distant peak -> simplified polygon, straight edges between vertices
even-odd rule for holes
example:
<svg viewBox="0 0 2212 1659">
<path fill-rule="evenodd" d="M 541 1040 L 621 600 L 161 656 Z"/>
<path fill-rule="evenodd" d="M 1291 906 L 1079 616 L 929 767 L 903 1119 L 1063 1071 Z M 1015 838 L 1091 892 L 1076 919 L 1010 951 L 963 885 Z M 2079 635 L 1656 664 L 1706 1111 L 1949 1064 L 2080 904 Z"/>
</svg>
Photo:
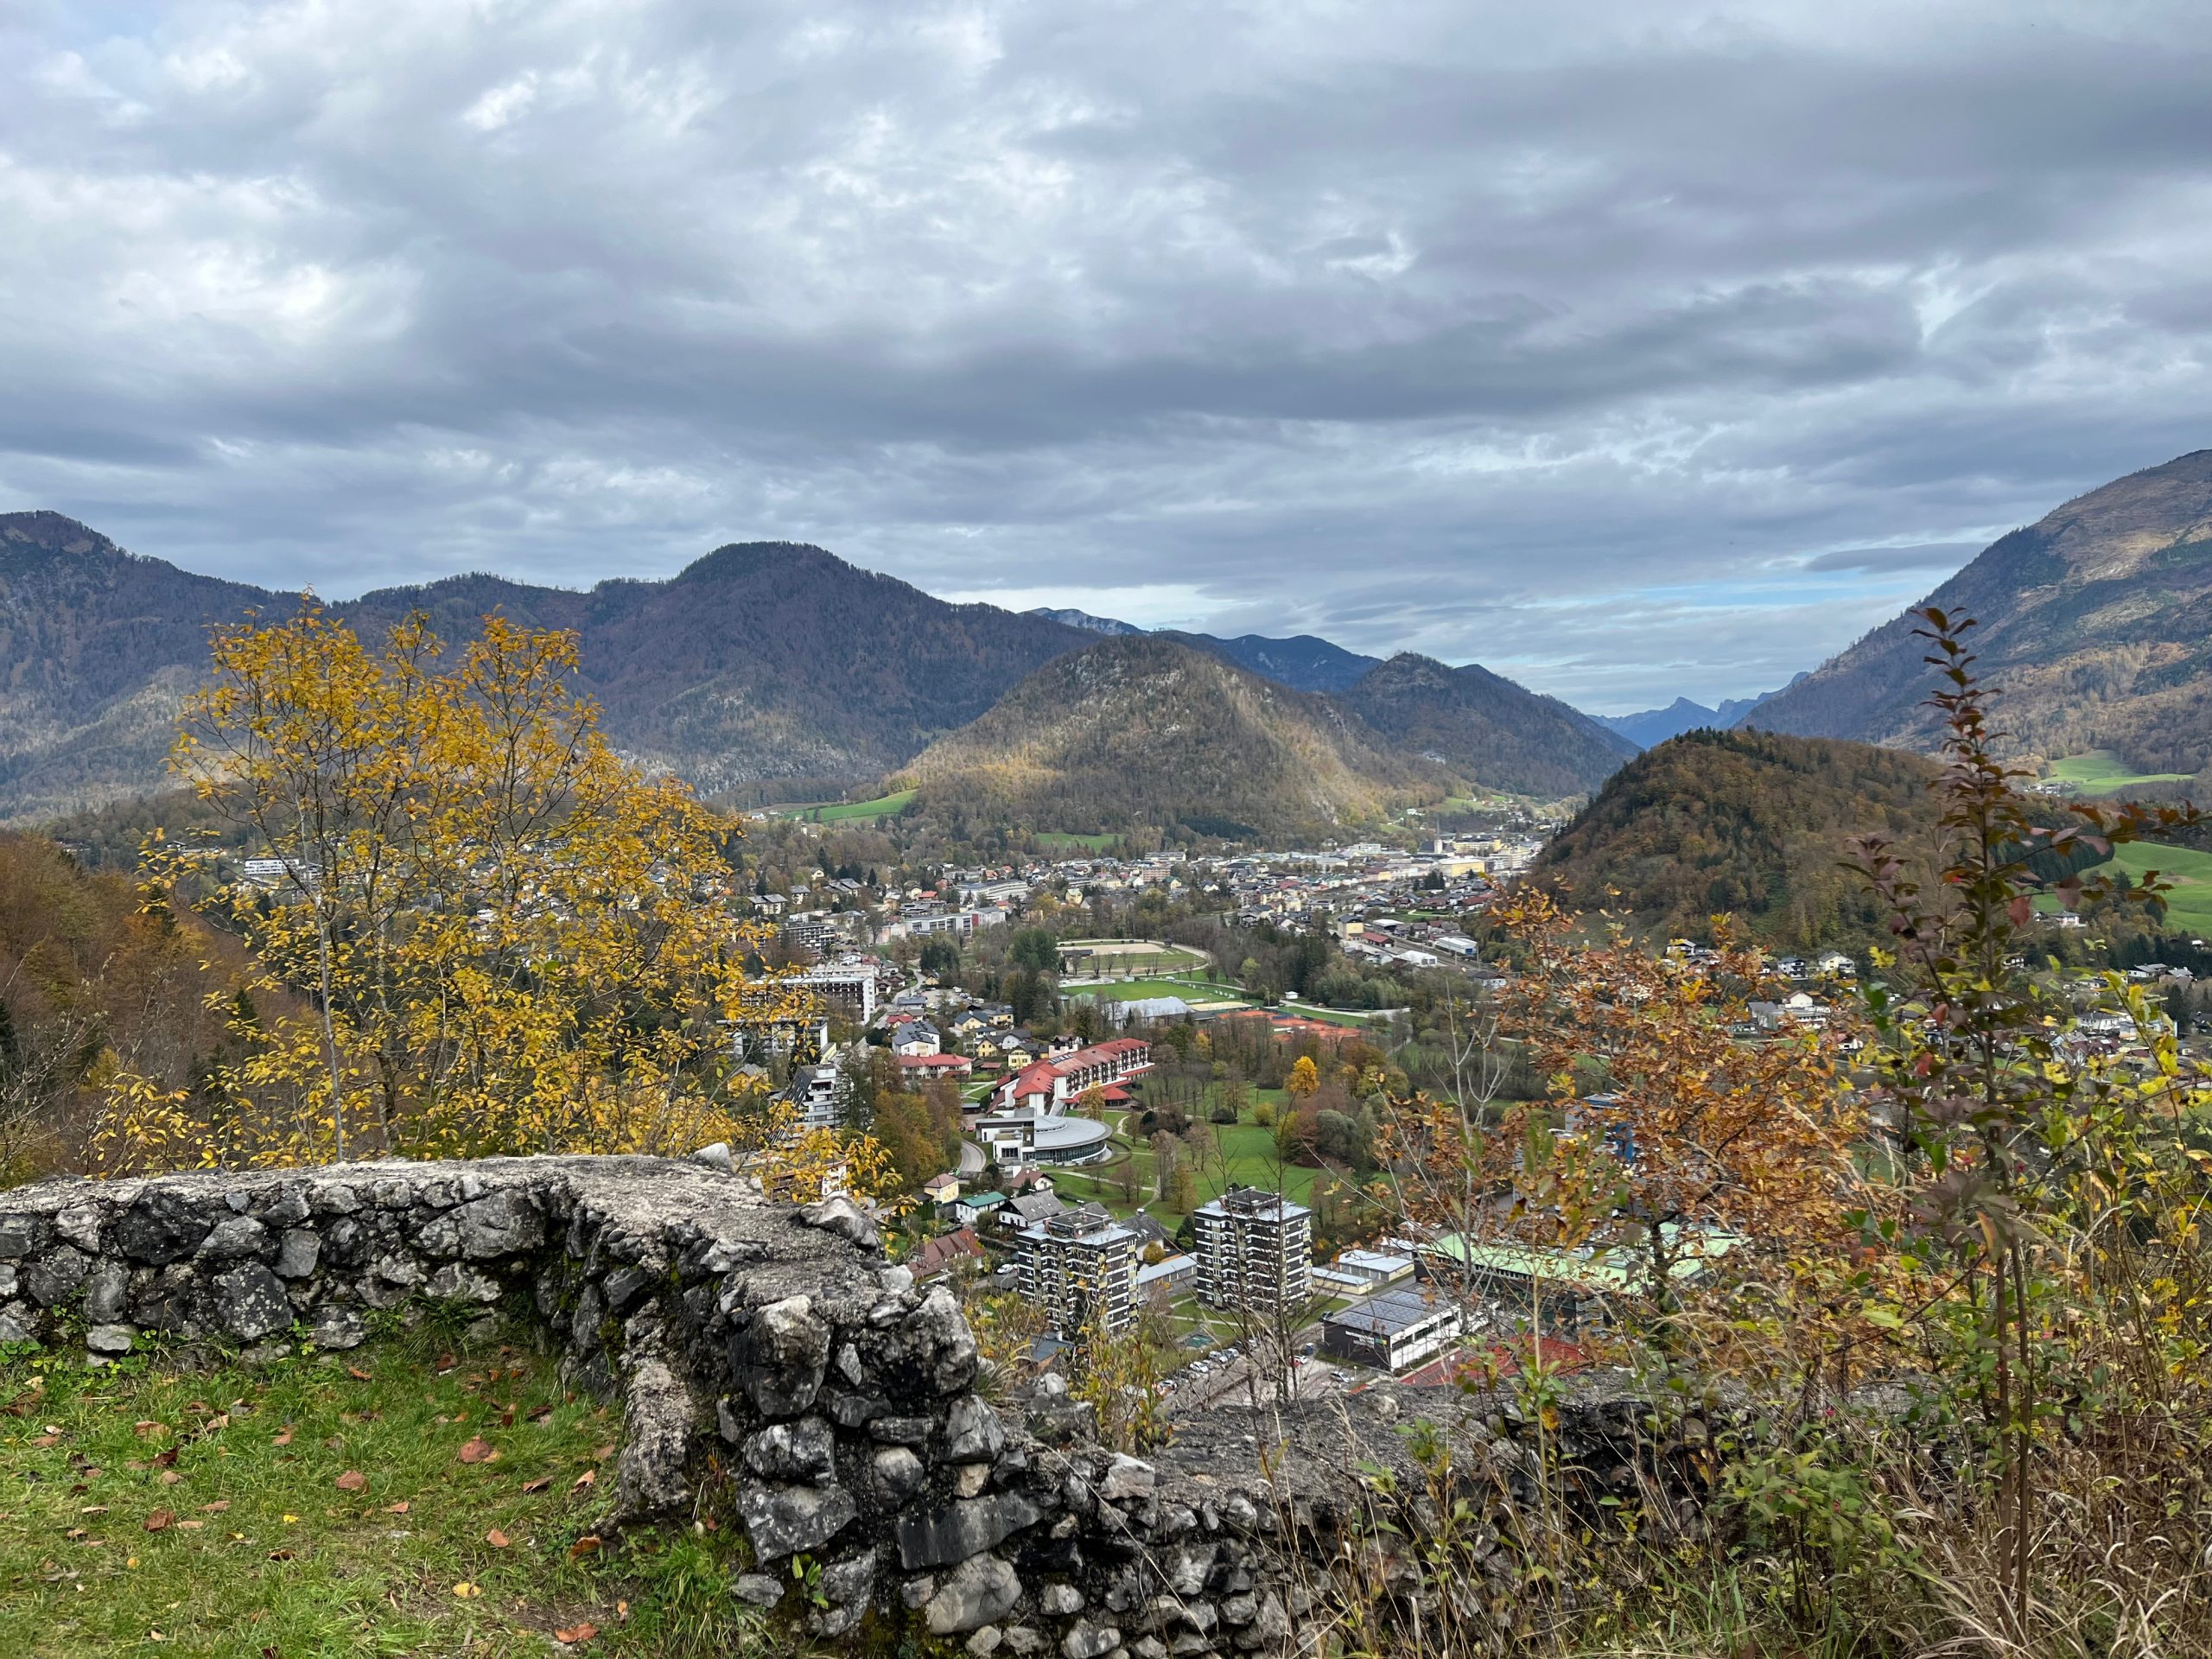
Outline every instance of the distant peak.
<svg viewBox="0 0 2212 1659">
<path fill-rule="evenodd" d="M 1026 613 L 1095 633 L 1109 636 L 1141 634 L 1148 631 L 1119 620 L 1098 616 L 1077 608 L 1056 608 L 1039 607 L 1032 608 Z"/>
<path fill-rule="evenodd" d="M 755 542 L 726 543 L 684 567 L 676 580 L 701 579 L 810 565 L 824 566 L 862 575 L 875 575 L 814 544 L 785 542 Z"/>
<path fill-rule="evenodd" d="M 109 538 L 76 519 L 52 510 L 35 510 L 0 514 L 0 542 L 67 555 L 111 553 L 119 550 Z"/>
</svg>

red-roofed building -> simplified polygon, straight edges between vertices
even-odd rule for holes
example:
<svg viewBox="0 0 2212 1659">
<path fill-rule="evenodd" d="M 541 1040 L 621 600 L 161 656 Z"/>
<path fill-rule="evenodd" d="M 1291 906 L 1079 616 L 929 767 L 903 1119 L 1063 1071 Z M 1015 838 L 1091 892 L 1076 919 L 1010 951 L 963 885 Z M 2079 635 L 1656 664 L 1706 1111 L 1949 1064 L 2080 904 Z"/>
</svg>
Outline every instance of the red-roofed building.
<svg viewBox="0 0 2212 1659">
<path fill-rule="evenodd" d="M 942 1053 L 918 1056 L 898 1055 L 896 1062 L 902 1077 L 926 1081 L 942 1076 L 965 1077 L 972 1074 L 974 1063 L 969 1057 Z"/>
<path fill-rule="evenodd" d="M 1059 1059 L 1036 1062 L 1000 1083 L 993 1098 L 997 1110 L 1025 1109 L 1045 1113 L 1059 1109 L 1092 1087 L 1105 1089 L 1150 1068 L 1150 1044 L 1141 1038 L 1122 1038 L 1078 1049 Z"/>
<path fill-rule="evenodd" d="M 918 1281 L 945 1274 L 962 1261 L 981 1261 L 985 1253 L 973 1229 L 963 1227 L 941 1236 L 924 1240 L 906 1263 Z"/>
</svg>

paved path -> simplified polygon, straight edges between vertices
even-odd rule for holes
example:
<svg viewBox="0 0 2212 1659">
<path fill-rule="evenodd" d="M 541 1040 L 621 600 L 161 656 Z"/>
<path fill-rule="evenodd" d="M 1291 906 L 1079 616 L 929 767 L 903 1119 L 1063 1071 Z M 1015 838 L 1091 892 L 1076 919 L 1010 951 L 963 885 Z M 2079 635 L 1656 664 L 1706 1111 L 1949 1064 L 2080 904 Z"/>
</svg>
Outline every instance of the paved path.
<svg viewBox="0 0 2212 1659">
<path fill-rule="evenodd" d="M 986 1155 L 977 1144 L 963 1140 L 957 1173 L 963 1177 L 981 1175 L 987 1166 Z"/>
</svg>

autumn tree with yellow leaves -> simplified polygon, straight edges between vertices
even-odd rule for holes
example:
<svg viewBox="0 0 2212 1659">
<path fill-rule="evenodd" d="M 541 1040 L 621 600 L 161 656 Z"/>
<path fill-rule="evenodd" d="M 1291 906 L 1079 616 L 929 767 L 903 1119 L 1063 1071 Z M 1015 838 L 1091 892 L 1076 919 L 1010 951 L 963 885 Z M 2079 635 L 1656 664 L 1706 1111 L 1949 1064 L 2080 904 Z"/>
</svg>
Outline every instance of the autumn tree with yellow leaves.
<svg viewBox="0 0 2212 1659">
<path fill-rule="evenodd" d="M 753 968 L 765 939 L 746 917 L 728 849 L 739 830 L 672 779 L 651 777 L 614 753 L 598 730 L 595 706 L 575 690 L 576 639 L 487 616 L 480 637 L 449 649 L 417 615 L 372 650 L 310 600 L 289 620 L 217 630 L 211 681 L 186 702 L 171 764 L 200 798 L 247 832 L 260 856 L 233 872 L 177 847 L 150 844 L 144 880 L 151 906 L 197 909 L 250 945 L 273 1018 L 243 1005 L 233 1028 L 245 1054 L 218 1079 L 212 1107 L 125 1074 L 116 1079 L 95 1152 L 110 1170 L 196 1164 L 287 1164 L 386 1154 L 421 1158 L 550 1152 L 677 1152 L 723 1141 L 785 1188 L 817 1193 L 826 1182 L 873 1195 L 896 1183 L 889 1160 L 868 1136 L 801 1131 L 734 1062 L 730 1022 L 803 1020 L 804 1000 Z"/>
</svg>

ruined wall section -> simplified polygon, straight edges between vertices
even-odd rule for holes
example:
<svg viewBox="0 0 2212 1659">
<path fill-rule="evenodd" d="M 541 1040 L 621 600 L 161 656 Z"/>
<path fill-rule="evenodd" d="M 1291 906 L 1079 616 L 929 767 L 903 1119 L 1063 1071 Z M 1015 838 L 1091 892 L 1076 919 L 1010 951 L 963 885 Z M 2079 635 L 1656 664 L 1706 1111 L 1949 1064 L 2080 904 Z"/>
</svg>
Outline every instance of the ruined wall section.
<svg viewBox="0 0 2212 1659">
<path fill-rule="evenodd" d="M 725 1166 L 638 1158 L 543 1158 L 182 1174 L 139 1181 L 48 1183 L 0 1194 L 0 1340 L 81 1344 L 92 1360 L 127 1352 L 141 1330 L 256 1347 L 300 1339 L 340 1350 L 363 1340 L 372 1313 L 423 1298 L 482 1304 L 525 1298 L 581 1385 L 622 1401 L 626 1436 L 617 1470 L 618 1522 L 683 1514 L 708 1450 L 735 1474 L 735 1503 L 755 1560 L 732 1589 L 823 1636 L 923 1634 L 988 1653 L 1105 1659 L 1293 1652 L 1309 1643 L 1313 1583 L 1377 1535 L 1359 1523 L 1382 1489 L 1414 1510 L 1427 1500 L 1399 1419 L 1416 1406 L 1391 1389 L 1304 1414 L 1214 1412 L 1150 1463 L 1112 1454 L 1085 1438 L 1086 1417 L 1046 1381 L 1034 1397 L 999 1408 L 979 1393 L 976 1344 L 952 1296 L 887 1264 L 874 1227 L 849 1203 L 772 1205 Z M 1510 1439 L 1466 1421 L 1457 1436 L 1462 1482 L 1503 1503 L 1522 1480 Z M 1439 1592 L 1498 1599 L 1497 1636 L 1510 1626 L 1510 1523 L 1500 1522 L 1475 1547 L 1497 1564 Z M 1636 1457 L 1633 1410 L 1600 1401 L 1574 1417 L 1601 1441 L 1618 1433 L 1624 1467 Z M 1429 1591 L 1408 1562 L 1369 1560 L 1376 1580 L 1415 1599 Z M 793 1556 L 817 1568 L 796 1588 Z"/>
</svg>

